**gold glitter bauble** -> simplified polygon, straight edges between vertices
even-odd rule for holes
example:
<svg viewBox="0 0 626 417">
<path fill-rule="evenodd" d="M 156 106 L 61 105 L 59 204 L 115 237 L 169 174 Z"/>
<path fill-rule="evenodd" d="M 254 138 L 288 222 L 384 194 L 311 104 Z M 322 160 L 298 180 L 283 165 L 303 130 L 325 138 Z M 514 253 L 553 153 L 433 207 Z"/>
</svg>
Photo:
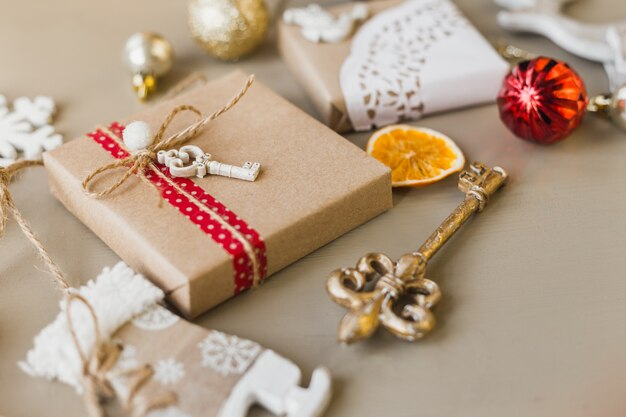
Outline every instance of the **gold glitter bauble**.
<svg viewBox="0 0 626 417">
<path fill-rule="evenodd" d="M 209 54 L 223 60 L 236 60 L 249 53 L 262 42 L 267 31 L 269 22 L 269 16 L 264 0 L 189 0 L 189 24 L 192 35 Z"/>
</svg>

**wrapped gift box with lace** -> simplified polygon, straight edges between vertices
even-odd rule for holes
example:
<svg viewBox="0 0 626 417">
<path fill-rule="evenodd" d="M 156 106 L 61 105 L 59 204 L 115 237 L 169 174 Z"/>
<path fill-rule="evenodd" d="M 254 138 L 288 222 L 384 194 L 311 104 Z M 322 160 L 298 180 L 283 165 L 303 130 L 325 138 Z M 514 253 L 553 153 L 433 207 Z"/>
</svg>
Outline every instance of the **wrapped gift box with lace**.
<svg viewBox="0 0 626 417">
<path fill-rule="evenodd" d="M 268 276 L 391 207 L 390 173 L 387 168 L 256 81 L 241 99 L 225 113 L 220 112 L 186 142 L 186 155 L 172 138 L 187 131 L 203 117 L 223 107 L 246 81 L 245 73 L 235 72 L 166 101 L 129 118 L 96 128 L 90 133 L 46 154 L 44 162 L 49 175 L 52 193 L 72 212 L 134 269 L 148 277 L 166 292 L 171 302 L 186 316 L 194 317 L 223 301 L 261 282 Z M 147 139 L 151 147 L 143 150 L 137 144 Z M 142 139 L 146 127 L 157 134 Z M 133 137 L 131 142 L 123 140 L 132 129 Z M 125 126 L 134 121 L 133 128 L 124 133 Z M 229 162 L 235 166 L 222 164 L 215 161 Z M 164 143 L 178 149 L 166 149 Z M 258 162 L 241 164 L 248 159 Z"/>
<path fill-rule="evenodd" d="M 307 91 L 325 123 L 338 132 L 367 130 L 404 120 L 415 120 L 424 115 L 477 104 L 495 101 L 501 80 L 508 70 L 508 66 L 450 0 L 383 0 L 364 3 L 343 4 L 326 10 L 314 6 L 298 9 L 288 9 L 279 23 L 278 43 L 283 58 Z"/>
</svg>

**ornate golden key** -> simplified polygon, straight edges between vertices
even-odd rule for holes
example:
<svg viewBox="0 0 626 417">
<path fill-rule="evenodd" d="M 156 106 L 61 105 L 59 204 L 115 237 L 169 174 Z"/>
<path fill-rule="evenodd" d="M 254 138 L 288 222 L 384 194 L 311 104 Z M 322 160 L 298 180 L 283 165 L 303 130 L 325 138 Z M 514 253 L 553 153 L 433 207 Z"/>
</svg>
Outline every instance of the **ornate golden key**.
<svg viewBox="0 0 626 417">
<path fill-rule="evenodd" d="M 473 214 L 482 210 L 488 202 L 489 197 L 505 184 L 508 174 L 500 167 L 489 168 L 481 163 L 473 163 L 468 171 L 463 171 L 459 177 L 459 189 L 465 193 L 465 199 L 443 222 L 437 229 L 422 245 L 417 252 L 405 254 L 395 263 L 386 255 L 379 253 L 367 254 L 357 262 L 356 268 L 344 268 L 334 271 L 327 281 L 326 287 L 331 299 L 350 310 L 341 320 L 338 331 L 338 340 L 343 343 L 351 343 L 371 336 L 381 324 L 397 337 L 405 340 L 414 341 L 422 337 L 432 330 L 435 325 L 435 318 L 431 310 L 440 299 L 441 292 L 437 284 L 424 276 L 428 261 Z"/>
</svg>

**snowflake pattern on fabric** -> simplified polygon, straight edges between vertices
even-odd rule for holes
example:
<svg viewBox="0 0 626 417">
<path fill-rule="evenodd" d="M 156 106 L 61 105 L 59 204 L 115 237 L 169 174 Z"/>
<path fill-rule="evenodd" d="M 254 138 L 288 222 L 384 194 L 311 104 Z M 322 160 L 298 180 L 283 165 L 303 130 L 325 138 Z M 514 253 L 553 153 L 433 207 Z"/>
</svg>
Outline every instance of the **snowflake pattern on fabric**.
<svg viewBox="0 0 626 417">
<path fill-rule="evenodd" d="M 115 368 L 119 370 L 127 370 L 135 368 L 139 366 L 139 362 L 137 358 L 137 352 L 135 347 L 129 344 L 125 344 L 118 360 L 116 363 Z"/>
<path fill-rule="evenodd" d="M 467 25 L 467 21 L 456 7 L 449 1 L 435 0 L 412 0 L 375 16 L 359 30 L 353 39 L 350 54 L 343 64 L 340 75 L 342 88 L 351 122 L 356 130 L 367 130 L 374 126 L 382 126 L 405 120 L 414 120 L 420 118 L 424 110 L 424 105 L 420 92 L 420 73 L 428 57 L 428 50 L 435 44 Z"/>
<path fill-rule="evenodd" d="M 155 363 L 154 368 L 154 377 L 161 385 L 165 386 L 174 384 L 178 382 L 185 376 L 184 364 L 172 358 L 167 359 L 159 360 Z"/>
<path fill-rule="evenodd" d="M 133 325 L 141 329 L 149 331 L 157 331 L 165 329 L 177 323 L 179 319 L 179 317 L 160 305 L 156 304 L 146 309 L 144 312 L 131 321 Z"/>
<path fill-rule="evenodd" d="M 261 347 L 257 343 L 231 335 L 227 335 L 218 331 L 210 331 L 209 335 L 198 345 L 202 355 L 202 366 L 213 370 L 224 376 L 244 373 L 261 351 Z"/>
<path fill-rule="evenodd" d="M 16 161 L 21 156 L 25 159 L 39 159 L 44 151 L 52 150 L 62 144 L 62 136 L 54 132 L 54 128 L 49 123 L 56 110 L 53 100 L 48 97 L 37 97 L 33 100 L 23 97 L 16 99 L 13 104 L 13 110 L 11 110 L 5 97 L 0 95 L 0 166 L 7 166 Z"/>
</svg>

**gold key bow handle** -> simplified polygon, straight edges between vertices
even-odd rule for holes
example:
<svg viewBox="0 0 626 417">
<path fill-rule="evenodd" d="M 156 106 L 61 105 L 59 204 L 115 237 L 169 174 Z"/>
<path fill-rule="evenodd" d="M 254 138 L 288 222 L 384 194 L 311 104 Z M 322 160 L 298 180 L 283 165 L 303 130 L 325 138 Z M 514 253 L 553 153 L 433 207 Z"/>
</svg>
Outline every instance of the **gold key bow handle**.
<svg viewBox="0 0 626 417">
<path fill-rule="evenodd" d="M 408 340 L 416 340 L 430 331 L 436 323 L 431 309 L 439 300 L 441 293 L 436 283 L 423 277 L 426 263 L 420 253 L 405 254 L 395 263 L 384 254 L 374 253 L 364 256 L 358 262 L 356 268 L 345 268 L 335 271 L 330 277 L 327 283 L 327 289 L 334 301 L 349 309 L 340 324 L 338 337 L 341 342 L 350 343 L 370 336 L 381 324 L 398 337 Z M 410 297 L 410 303 L 405 305 L 400 316 L 395 313 L 396 303 L 404 296 Z"/>
<path fill-rule="evenodd" d="M 339 325 L 338 338 L 341 343 L 351 343 L 371 336 L 381 324 L 394 335 L 404 340 L 415 341 L 430 332 L 435 327 L 435 318 L 431 310 L 441 298 L 441 292 L 437 284 L 424 276 L 428 261 L 471 216 L 485 207 L 491 195 L 504 185 L 507 179 L 507 173 L 500 167 L 489 168 L 481 163 L 473 163 L 468 171 L 462 172 L 459 177 L 459 189 L 465 193 L 465 199 L 443 222 L 416 252 L 405 254 L 395 263 L 384 254 L 374 253 L 366 255 L 359 260 L 355 268 L 344 268 L 334 271 L 327 281 L 326 288 L 331 298 L 337 303 L 349 309 Z"/>
</svg>

